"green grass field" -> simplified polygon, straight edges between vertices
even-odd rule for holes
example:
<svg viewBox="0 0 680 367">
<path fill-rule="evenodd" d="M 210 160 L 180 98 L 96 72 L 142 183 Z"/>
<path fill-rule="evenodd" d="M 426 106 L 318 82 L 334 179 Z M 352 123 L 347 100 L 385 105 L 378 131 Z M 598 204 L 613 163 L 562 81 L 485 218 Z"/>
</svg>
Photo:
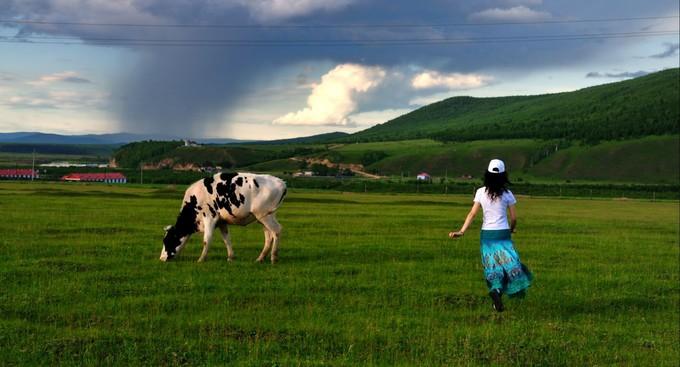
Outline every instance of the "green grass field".
<svg viewBox="0 0 680 367">
<path fill-rule="evenodd" d="M 519 196 L 516 248 L 536 277 L 527 299 L 506 301 L 507 312 L 495 314 L 487 296 L 479 257 L 478 230 L 481 218 L 462 240 L 452 241 L 445 234 L 462 222 L 472 198 L 463 196 L 342 194 L 292 190 L 277 215 L 284 228 L 279 264 L 254 264 L 263 240 L 259 225 L 231 228 L 237 260 L 229 264 L 221 241 L 215 240 L 206 263 L 197 264 L 201 241 L 195 237 L 175 262 L 158 262 L 164 226 L 175 220 L 184 187 L 150 187 L 0 182 L 0 316 L 0 365 L 241 365 L 246 366 L 433 365 L 545 365 L 553 366 L 600 365 L 676 366 L 679 356 L 679 203 L 624 200 L 559 200 Z"/>
</svg>

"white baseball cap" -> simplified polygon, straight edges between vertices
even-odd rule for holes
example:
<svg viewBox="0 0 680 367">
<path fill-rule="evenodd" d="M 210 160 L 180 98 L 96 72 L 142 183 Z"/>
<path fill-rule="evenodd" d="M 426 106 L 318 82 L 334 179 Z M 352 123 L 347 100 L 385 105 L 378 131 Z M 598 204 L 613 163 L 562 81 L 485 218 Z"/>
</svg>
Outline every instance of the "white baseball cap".
<svg viewBox="0 0 680 367">
<path fill-rule="evenodd" d="M 505 172 L 505 165 L 503 161 L 498 159 L 492 159 L 490 162 L 487 170 L 491 173 L 501 173 Z"/>
</svg>

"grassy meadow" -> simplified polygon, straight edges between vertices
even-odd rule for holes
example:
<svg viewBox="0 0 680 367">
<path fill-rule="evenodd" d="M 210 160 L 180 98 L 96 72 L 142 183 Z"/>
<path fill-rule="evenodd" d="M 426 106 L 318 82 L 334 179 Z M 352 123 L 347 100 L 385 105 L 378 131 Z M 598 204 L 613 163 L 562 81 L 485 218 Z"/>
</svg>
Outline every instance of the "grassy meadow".
<svg viewBox="0 0 680 367">
<path fill-rule="evenodd" d="M 229 264 L 219 236 L 215 238 L 207 262 L 198 264 L 201 242 L 196 236 L 174 262 L 162 263 L 158 260 L 164 226 L 175 221 L 184 187 L 153 187 L 0 182 L 0 316 L 0 365 L 147 365 L 328 366 L 545 365 L 555 366 L 600 365 L 676 366 L 679 356 L 679 214 L 677 201 L 591 200 L 518 197 L 519 232 L 514 236 L 516 248 L 535 276 L 535 282 L 524 300 L 506 300 L 507 311 L 498 315 L 490 306 L 480 264 L 478 233 L 481 217 L 461 240 L 448 240 L 447 232 L 461 224 L 472 200 L 469 196 L 360 194 L 292 190 L 277 215 L 284 228 L 279 264 L 254 264 L 263 242 L 261 226 L 231 227 L 236 261 Z"/>
</svg>

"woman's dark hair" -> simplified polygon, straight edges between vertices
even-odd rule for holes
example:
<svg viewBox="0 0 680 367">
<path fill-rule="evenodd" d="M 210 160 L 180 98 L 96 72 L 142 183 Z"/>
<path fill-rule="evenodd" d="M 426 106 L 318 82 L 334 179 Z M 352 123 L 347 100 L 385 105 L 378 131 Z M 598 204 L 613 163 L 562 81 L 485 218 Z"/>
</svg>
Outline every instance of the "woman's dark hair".
<svg viewBox="0 0 680 367">
<path fill-rule="evenodd" d="M 498 173 L 494 173 L 485 171 L 484 178 L 484 185 L 486 188 L 486 192 L 489 196 L 492 201 L 493 201 L 497 198 L 502 196 L 504 192 L 508 191 L 508 186 L 511 184 L 508 178 L 507 172 Z"/>
</svg>

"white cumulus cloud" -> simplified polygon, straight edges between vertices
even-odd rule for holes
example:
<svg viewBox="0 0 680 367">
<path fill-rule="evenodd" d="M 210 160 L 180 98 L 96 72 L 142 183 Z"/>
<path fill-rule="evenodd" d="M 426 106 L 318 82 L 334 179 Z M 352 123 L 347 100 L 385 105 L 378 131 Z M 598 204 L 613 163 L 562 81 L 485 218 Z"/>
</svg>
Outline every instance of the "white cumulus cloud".
<svg viewBox="0 0 680 367">
<path fill-rule="evenodd" d="M 310 95 L 307 100 L 307 107 L 296 112 L 292 112 L 274 120 L 274 124 L 319 125 L 335 125 L 348 126 L 354 124 L 348 116 L 357 110 L 357 100 L 360 95 L 367 92 L 382 83 L 386 75 L 386 71 L 380 67 L 372 67 L 356 64 L 340 64 L 321 77 L 321 83 L 315 84 Z"/>
<path fill-rule="evenodd" d="M 263 21 L 283 19 L 291 18 L 297 16 L 304 16 L 319 11 L 332 11 L 340 9 L 354 2 L 354 0 L 238 0 L 242 6 L 247 7 L 253 16 Z"/>
<path fill-rule="evenodd" d="M 442 88 L 451 90 L 458 89 L 467 89 L 480 87 L 487 84 L 493 79 L 489 76 L 478 74 L 444 73 L 436 71 L 428 70 L 415 75 L 411 81 L 411 86 L 415 89 L 440 89 Z"/>
<path fill-rule="evenodd" d="M 549 19 L 553 16 L 548 12 L 534 10 L 523 5 L 517 6 L 505 9 L 501 8 L 493 8 L 474 13 L 470 15 L 470 19 L 480 21 L 510 21 L 514 22 L 529 21 L 537 21 Z"/>
</svg>

